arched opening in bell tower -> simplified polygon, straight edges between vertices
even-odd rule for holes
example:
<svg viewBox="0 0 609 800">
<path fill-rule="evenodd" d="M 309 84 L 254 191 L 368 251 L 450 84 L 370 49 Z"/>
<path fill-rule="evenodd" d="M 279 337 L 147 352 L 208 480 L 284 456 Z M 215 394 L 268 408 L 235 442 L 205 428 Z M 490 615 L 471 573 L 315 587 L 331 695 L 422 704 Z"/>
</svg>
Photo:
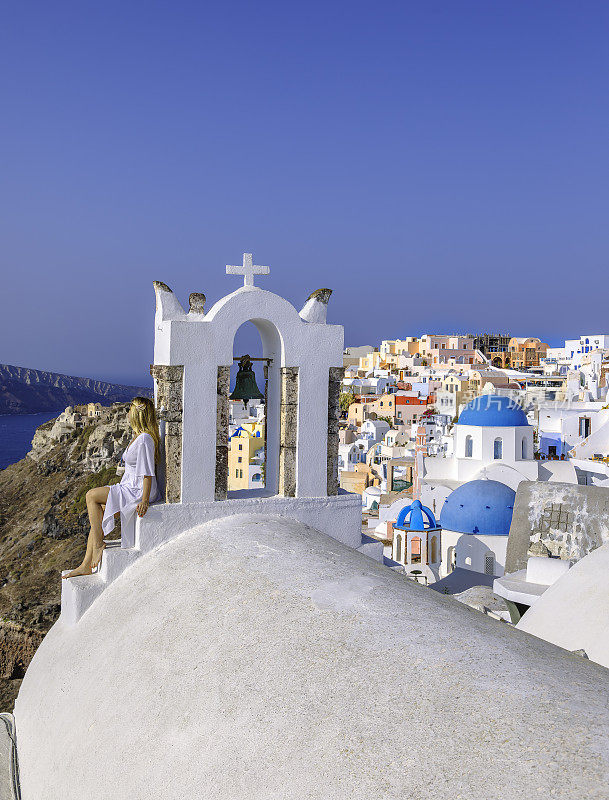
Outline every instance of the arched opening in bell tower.
<svg viewBox="0 0 609 800">
<path fill-rule="evenodd" d="M 229 366 L 230 376 L 228 385 L 222 389 L 229 393 L 227 421 L 228 431 L 218 433 L 218 441 L 225 436 L 228 446 L 226 482 L 227 496 L 252 495 L 270 496 L 279 493 L 281 406 L 281 377 L 282 341 L 278 329 L 272 322 L 262 319 L 251 319 L 242 323 L 236 331 L 233 340 L 233 364 Z M 221 486 L 217 498 L 222 495 Z"/>
<path fill-rule="evenodd" d="M 229 400 L 228 467 L 228 491 L 265 489 L 266 463 L 266 403 L 268 363 L 264 361 L 262 341 L 259 332 L 252 322 L 245 322 L 236 332 L 233 344 L 233 363 L 230 369 Z M 251 362 L 246 362 L 248 355 Z"/>
</svg>

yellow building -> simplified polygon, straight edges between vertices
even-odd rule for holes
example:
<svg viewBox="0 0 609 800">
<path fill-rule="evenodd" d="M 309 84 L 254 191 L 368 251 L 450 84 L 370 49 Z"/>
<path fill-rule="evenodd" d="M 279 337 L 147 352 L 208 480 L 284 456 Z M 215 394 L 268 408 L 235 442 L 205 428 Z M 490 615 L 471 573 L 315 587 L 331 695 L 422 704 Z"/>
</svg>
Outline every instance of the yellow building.
<svg viewBox="0 0 609 800">
<path fill-rule="evenodd" d="M 397 363 L 398 356 L 410 356 L 419 354 L 419 341 L 417 337 L 408 337 L 403 340 L 384 340 L 381 342 L 380 351 L 382 358 L 388 363 Z"/>
<path fill-rule="evenodd" d="M 87 417 L 91 418 L 93 417 L 97 417 L 101 416 L 102 412 L 102 406 L 99 402 L 95 403 L 88 403 L 86 407 L 87 411 Z"/>
<path fill-rule="evenodd" d="M 455 395 L 455 404 L 458 408 L 460 404 L 464 402 L 469 395 L 470 390 L 470 381 L 468 376 L 450 374 L 441 379 L 441 389 Z"/>
<path fill-rule="evenodd" d="M 382 355 L 377 351 L 369 353 L 366 356 L 360 357 L 358 370 L 361 372 L 366 373 L 379 369 L 382 359 Z"/>
<path fill-rule="evenodd" d="M 262 488 L 264 484 L 263 465 L 255 465 L 255 468 L 250 469 L 251 462 L 257 455 L 261 455 L 260 451 L 264 448 L 264 424 L 259 422 L 245 423 L 231 436 L 229 444 L 229 490 L 256 488 Z"/>
<path fill-rule="evenodd" d="M 395 412 L 396 394 L 384 394 L 376 398 L 364 401 L 360 399 L 351 404 L 348 411 L 348 423 L 359 427 L 369 416 L 373 412 L 382 417 L 390 417 L 393 423 L 395 416 Z"/>
</svg>

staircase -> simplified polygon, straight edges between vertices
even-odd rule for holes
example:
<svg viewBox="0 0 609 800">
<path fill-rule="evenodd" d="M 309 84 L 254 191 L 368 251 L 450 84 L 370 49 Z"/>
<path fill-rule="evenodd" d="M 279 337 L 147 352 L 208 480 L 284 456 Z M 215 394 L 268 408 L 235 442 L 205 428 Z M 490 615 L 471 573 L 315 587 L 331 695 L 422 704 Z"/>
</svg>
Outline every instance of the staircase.
<svg viewBox="0 0 609 800">
<path fill-rule="evenodd" d="M 568 451 L 569 458 L 590 459 L 597 453 L 605 454 L 609 452 L 609 410 L 604 409 L 598 412 L 598 416 L 599 428 Z"/>
<path fill-rule="evenodd" d="M 74 625 L 103 591 L 133 563 L 140 557 L 141 551 L 131 548 L 125 548 L 108 545 L 104 551 L 100 568 L 98 572 L 92 575 L 78 577 L 62 581 L 61 608 L 61 618 L 67 625 Z"/>
</svg>

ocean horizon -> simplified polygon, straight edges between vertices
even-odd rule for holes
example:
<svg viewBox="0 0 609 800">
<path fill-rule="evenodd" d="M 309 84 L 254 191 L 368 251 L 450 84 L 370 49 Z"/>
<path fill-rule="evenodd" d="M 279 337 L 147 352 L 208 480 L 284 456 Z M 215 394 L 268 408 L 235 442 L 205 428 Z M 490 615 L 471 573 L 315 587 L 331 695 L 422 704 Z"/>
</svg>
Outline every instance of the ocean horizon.
<svg viewBox="0 0 609 800">
<path fill-rule="evenodd" d="M 23 459 L 31 448 L 31 441 L 37 428 L 46 422 L 58 416 L 64 409 L 26 414 L 6 414 L 0 415 L 0 470 Z"/>
</svg>

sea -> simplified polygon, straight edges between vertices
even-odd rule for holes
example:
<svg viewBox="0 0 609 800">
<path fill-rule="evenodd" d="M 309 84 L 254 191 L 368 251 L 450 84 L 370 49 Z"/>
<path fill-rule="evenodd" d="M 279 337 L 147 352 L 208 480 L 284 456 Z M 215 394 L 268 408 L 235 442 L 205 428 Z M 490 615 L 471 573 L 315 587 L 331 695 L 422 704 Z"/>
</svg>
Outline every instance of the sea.
<svg viewBox="0 0 609 800">
<path fill-rule="evenodd" d="M 55 411 L 50 411 L 32 414 L 0 415 L 0 470 L 24 458 L 31 448 L 31 441 L 37 427 L 59 415 L 63 409 Z"/>
</svg>

